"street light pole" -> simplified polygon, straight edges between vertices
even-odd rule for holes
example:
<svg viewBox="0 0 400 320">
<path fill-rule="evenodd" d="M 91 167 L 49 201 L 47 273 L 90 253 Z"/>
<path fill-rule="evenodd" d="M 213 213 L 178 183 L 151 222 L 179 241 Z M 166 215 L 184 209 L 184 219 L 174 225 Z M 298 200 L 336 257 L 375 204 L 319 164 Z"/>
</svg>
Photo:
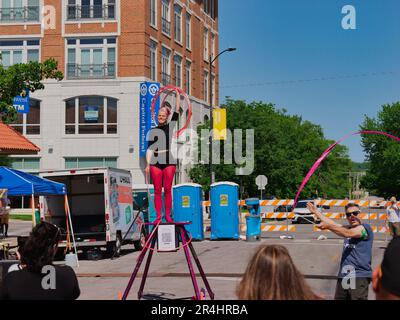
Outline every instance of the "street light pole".
<svg viewBox="0 0 400 320">
<path fill-rule="evenodd" d="M 221 52 L 213 59 L 213 55 L 210 55 L 209 60 L 209 98 L 210 120 L 210 127 L 209 148 L 209 161 L 210 181 L 210 185 L 214 183 L 215 181 L 215 174 L 213 171 L 212 156 L 212 152 L 213 130 L 213 92 L 212 75 L 212 71 L 213 63 L 217 60 L 219 56 L 226 52 L 230 52 L 238 50 L 235 48 L 231 48 L 231 47 L 226 49 Z"/>
</svg>

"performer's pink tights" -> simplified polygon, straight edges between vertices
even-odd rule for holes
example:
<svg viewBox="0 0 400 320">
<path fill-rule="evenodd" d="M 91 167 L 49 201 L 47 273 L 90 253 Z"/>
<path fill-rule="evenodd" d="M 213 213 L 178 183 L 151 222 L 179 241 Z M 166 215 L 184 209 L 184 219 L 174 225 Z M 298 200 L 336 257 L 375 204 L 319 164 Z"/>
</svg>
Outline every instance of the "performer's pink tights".
<svg viewBox="0 0 400 320">
<path fill-rule="evenodd" d="M 170 215 L 171 210 L 172 206 L 172 193 L 171 195 L 172 185 L 176 169 L 176 165 L 172 165 L 162 169 L 155 166 L 150 166 L 150 172 L 154 187 L 154 198 L 155 208 L 157 215 L 157 221 L 161 221 L 162 199 L 162 187 L 164 186 L 165 209 L 166 219 L 168 223 L 173 221 Z"/>
</svg>

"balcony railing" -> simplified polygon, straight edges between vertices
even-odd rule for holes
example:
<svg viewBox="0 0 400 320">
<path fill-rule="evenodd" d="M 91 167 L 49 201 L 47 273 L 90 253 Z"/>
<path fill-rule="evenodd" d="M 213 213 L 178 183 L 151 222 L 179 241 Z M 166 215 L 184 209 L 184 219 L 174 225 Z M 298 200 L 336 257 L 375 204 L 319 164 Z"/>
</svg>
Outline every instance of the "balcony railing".
<svg viewBox="0 0 400 320">
<path fill-rule="evenodd" d="M 0 8 L 0 23 L 19 22 L 38 22 L 40 21 L 39 16 L 40 10 L 39 6 L 27 6 L 23 7 L 3 8 Z"/>
<path fill-rule="evenodd" d="M 165 34 L 170 35 L 171 33 L 171 22 L 164 18 L 162 18 L 162 32 L 167 33 Z"/>
<path fill-rule="evenodd" d="M 169 74 L 163 73 L 162 74 L 161 82 L 163 86 L 167 86 L 167 85 L 171 84 L 171 76 Z"/>
<path fill-rule="evenodd" d="M 81 64 L 67 63 L 67 78 L 70 79 L 111 79 L 115 78 L 116 74 L 116 67 L 115 63 L 95 64 L 87 64 L 83 65 Z"/>
<path fill-rule="evenodd" d="M 104 20 L 115 19 L 115 4 L 110 4 L 106 5 L 67 5 L 67 20 L 74 20 L 99 19 Z"/>
</svg>

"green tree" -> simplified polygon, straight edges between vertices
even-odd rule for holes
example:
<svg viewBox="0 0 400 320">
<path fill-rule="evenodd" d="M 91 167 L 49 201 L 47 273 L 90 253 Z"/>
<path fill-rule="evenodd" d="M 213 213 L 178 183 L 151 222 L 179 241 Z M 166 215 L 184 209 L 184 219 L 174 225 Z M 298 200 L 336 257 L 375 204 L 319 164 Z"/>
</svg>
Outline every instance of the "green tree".
<svg viewBox="0 0 400 320">
<path fill-rule="evenodd" d="M 13 107 L 13 101 L 14 97 L 20 95 L 23 91 L 28 89 L 31 93 L 37 90 L 44 89 L 43 80 L 48 79 L 54 79 L 59 81 L 63 79 L 63 73 L 57 69 L 58 64 L 55 59 L 48 59 L 43 62 L 31 62 L 24 64 L 15 64 L 7 68 L 0 65 L 0 112 L 1 118 L 5 123 L 14 121 L 16 117 L 16 111 Z"/>
<path fill-rule="evenodd" d="M 362 135 L 362 144 L 369 164 L 366 176 L 362 180 L 362 187 L 368 190 L 370 193 L 387 198 L 394 195 L 400 195 L 400 143 L 384 136 L 376 135 Z M 365 116 L 364 122 L 361 126 L 361 130 L 371 130 L 382 131 L 400 137 L 400 102 L 384 105 L 375 118 Z"/>
<path fill-rule="evenodd" d="M 227 111 L 227 125 L 230 130 L 239 129 L 255 129 L 255 169 L 251 175 L 242 177 L 236 176 L 235 169 L 237 165 L 226 165 L 222 164 L 214 166 L 217 181 L 232 181 L 238 183 L 242 182 L 245 190 L 244 196 L 255 196 L 259 194 L 254 178 L 261 174 L 266 175 L 269 180 L 266 192 L 267 195 L 283 198 L 293 198 L 303 179 L 312 165 L 329 145 L 334 142 L 324 138 L 321 127 L 308 121 L 303 121 L 301 117 L 288 115 L 285 110 L 277 110 L 274 105 L 260 102 L 247 103 L 243 101 L 237 101 L 228 99 L 224 107 Z M 344 197 L 348 190 L 348 172 L 351 168 L 351 162 L 344 146 L 338 146 L 324 162 L 312 178 L 300 196 L 304 198 L 319 196 L 339 198 Z M 190 172 L 190 177 L 196 182 L 202 184 L 207 192 L 210 184 L 208 165 L 196 165 Z M 221 144 L 221 156 L 223 153 L 223 144 Z M 242 145 L 245 149 L 245 140 Z"/>
</svg>

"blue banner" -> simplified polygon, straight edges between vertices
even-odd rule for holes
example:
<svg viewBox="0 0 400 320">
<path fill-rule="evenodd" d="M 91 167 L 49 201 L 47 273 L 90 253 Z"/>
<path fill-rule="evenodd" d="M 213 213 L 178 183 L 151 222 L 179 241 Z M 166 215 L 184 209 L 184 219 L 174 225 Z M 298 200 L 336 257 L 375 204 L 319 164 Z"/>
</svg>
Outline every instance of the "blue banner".
<svg viewBox="0 0 400 320">
<path fill-rule="evenodd" d="M 15 109 L 16 109 L 18 113 L 25 114 L 29 113 L 30 107 L 30 99 L 29 90 L 24 90 L 21 94 L 21 95 L 15 97 L 13 101 L 13 105 Z"/>
<path fill-rule="evenodd" d="M 140 139 L 140 157 L 145 157 L 147 149 L 147 143 L 146 136 L 150 129 L 156 127 L 157 125 L 156 119 L 152 120 L 151 108 L 152 104 L 152 99 L 157 93 L 160 89 L 160 83 L 154 82 L 144 82 L 140 84 L 140 131 L 139 135 Z M 158 98 L 156 102 L 155 109 L 155 118 L 159 110 L 160 105 L 160 99 Z"/>
</svg>

